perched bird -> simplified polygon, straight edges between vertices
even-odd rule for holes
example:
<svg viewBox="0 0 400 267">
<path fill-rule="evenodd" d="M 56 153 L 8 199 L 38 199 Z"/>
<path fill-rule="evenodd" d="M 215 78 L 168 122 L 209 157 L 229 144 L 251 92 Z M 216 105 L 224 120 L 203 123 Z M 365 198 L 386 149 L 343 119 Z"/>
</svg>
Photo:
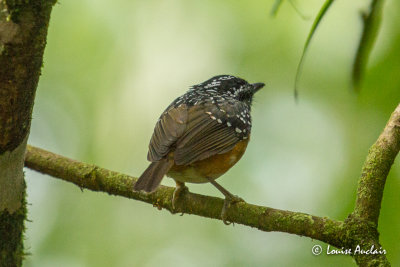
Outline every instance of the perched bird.
<svg viewBox="0 0 400 267">
<path fill-rule="evenodd" d="M 226 172 L 239 161 L 245 151 L 250 138 L 251 126 L 251 106 L 254 95 L 265 83 L 257 83 L 251 84 L 240 78 L 229 75 L 219 75 L 197 85 L 192 86 L 186 93 L 173 101 L 162 114 L 156 124 L 149 146 L 147 158 L 151 163 L 135 184 L 133 190 L 138 191 L 152 192 L 156 190 L 165 175 L 174 179 L 176 183 L 176 188 L 173 195 L 172 204 L 174 209 L 179 195 L 188 190 L 184 182 L 195 183 L 211 183 L 226 197 L 221 215 L 222 219 L 226 224 L 226 211 L 230 204 L 244 200 L 233 195 L 221 186 L 215 180 Z"/>
</svg>

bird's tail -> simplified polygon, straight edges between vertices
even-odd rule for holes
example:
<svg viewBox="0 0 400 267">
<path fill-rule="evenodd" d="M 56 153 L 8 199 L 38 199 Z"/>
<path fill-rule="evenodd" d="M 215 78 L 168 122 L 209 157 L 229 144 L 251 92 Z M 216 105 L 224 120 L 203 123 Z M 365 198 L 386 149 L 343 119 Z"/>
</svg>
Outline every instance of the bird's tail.
<svg viewBox="0 0 400 267">
<path fill-rule="evenodd" d="M 143 190 L 147 192 L 154 192 L 161 182 L 164 176 L 174 164 L 173 160 L 164 158 L 159 161 L 155 162 L 152 162 L 149 166 L 143 173 L 135 184 L 133 188 L 136 192 L 137 191 Z"/>
</svg>

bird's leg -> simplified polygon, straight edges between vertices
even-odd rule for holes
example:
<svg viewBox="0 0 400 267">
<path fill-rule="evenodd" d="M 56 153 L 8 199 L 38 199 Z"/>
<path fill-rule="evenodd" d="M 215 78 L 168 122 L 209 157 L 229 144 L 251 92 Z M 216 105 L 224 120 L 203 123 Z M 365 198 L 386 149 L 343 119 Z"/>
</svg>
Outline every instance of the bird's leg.
<svg viewBox="0 0 400 267">
<path fill-rule="evenodd" d="M 176 187 L 173 194 L 172 201 L 172 206 L 173 210 L 175 210 L 177 202 L 180 196 L 185 193 L 188 192 L 188 187 L 184 185 L 186 184 L 184 182 L 176 181 Z"/>
<path fill-rule="evenodd" d="M 231 205 L 239 202 L 243 202 L 245 201 L 241 198 L 231 193 L 219 184 L 214 180 L 210 178 L 207 178 L 211 184 L 215 186 L 225 197 L 223 208 L 221 212 L 221 218 L 224 223 L 224 224 L 228 225 L 232 223 L 226 221 L 227 217 L 227 211 Z"/>
</svg>

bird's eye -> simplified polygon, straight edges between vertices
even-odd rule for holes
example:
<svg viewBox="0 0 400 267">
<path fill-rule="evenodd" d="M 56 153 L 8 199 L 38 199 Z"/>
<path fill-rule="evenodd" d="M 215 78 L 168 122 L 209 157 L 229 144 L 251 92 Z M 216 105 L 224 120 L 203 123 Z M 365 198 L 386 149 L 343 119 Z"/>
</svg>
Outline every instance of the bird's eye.
<svg viewBox="0 0 400 267">
<path fill-rule="evenodd" d="M 252 97 L 252 92 L 249 90 L 243 90 L 239 92 L 238 95 L 238 99 L 239 101 L 243 101 L 250 100 Z"/>
</svg>

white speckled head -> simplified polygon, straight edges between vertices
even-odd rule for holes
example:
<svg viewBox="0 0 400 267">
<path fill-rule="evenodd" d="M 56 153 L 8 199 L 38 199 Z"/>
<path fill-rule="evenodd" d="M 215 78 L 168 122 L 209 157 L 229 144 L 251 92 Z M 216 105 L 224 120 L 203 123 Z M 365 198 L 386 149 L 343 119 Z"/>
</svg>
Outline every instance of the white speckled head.
<svg viewBox="0 0 400 267">
<path fill-rule="evenodd" d="M 176 107 L 184 104 L 189 108 L 193 106 L 204 105 L 205 108 L 204 113 L 208 115 L 208 117 L 219 125 L 231 128 L 236 135 L 241 139 L 246 139 L 250 135 L 251 127 L 251 118 L 250 113 L 253 96 L 258 90 L 265 85 L 262 83 L 257 83 L 251 84 L 243 79 L 230 75 L 219 75 L 199 84 L 193 86 L 183 95 L 175 100 L 167 109 L 167 110 L 172 106 Z"/>
<path fill-rule="evenodd" d="M 217 101 L 216 99 L 212 99 L 213 96 L 217 96 L 223 100 L 231 98 L 234 98 L 240 101 L 248 102 L 246 103 L 251 105 L 253 94 L 265 85 L 262 83 L 249 84 L 246 80 L 230 75 L 218 75 L 200 84 L 193 86 L 191 90 L 201 94 L 202 93 L 209 95 L 211 100 Z"/>
</svg>

